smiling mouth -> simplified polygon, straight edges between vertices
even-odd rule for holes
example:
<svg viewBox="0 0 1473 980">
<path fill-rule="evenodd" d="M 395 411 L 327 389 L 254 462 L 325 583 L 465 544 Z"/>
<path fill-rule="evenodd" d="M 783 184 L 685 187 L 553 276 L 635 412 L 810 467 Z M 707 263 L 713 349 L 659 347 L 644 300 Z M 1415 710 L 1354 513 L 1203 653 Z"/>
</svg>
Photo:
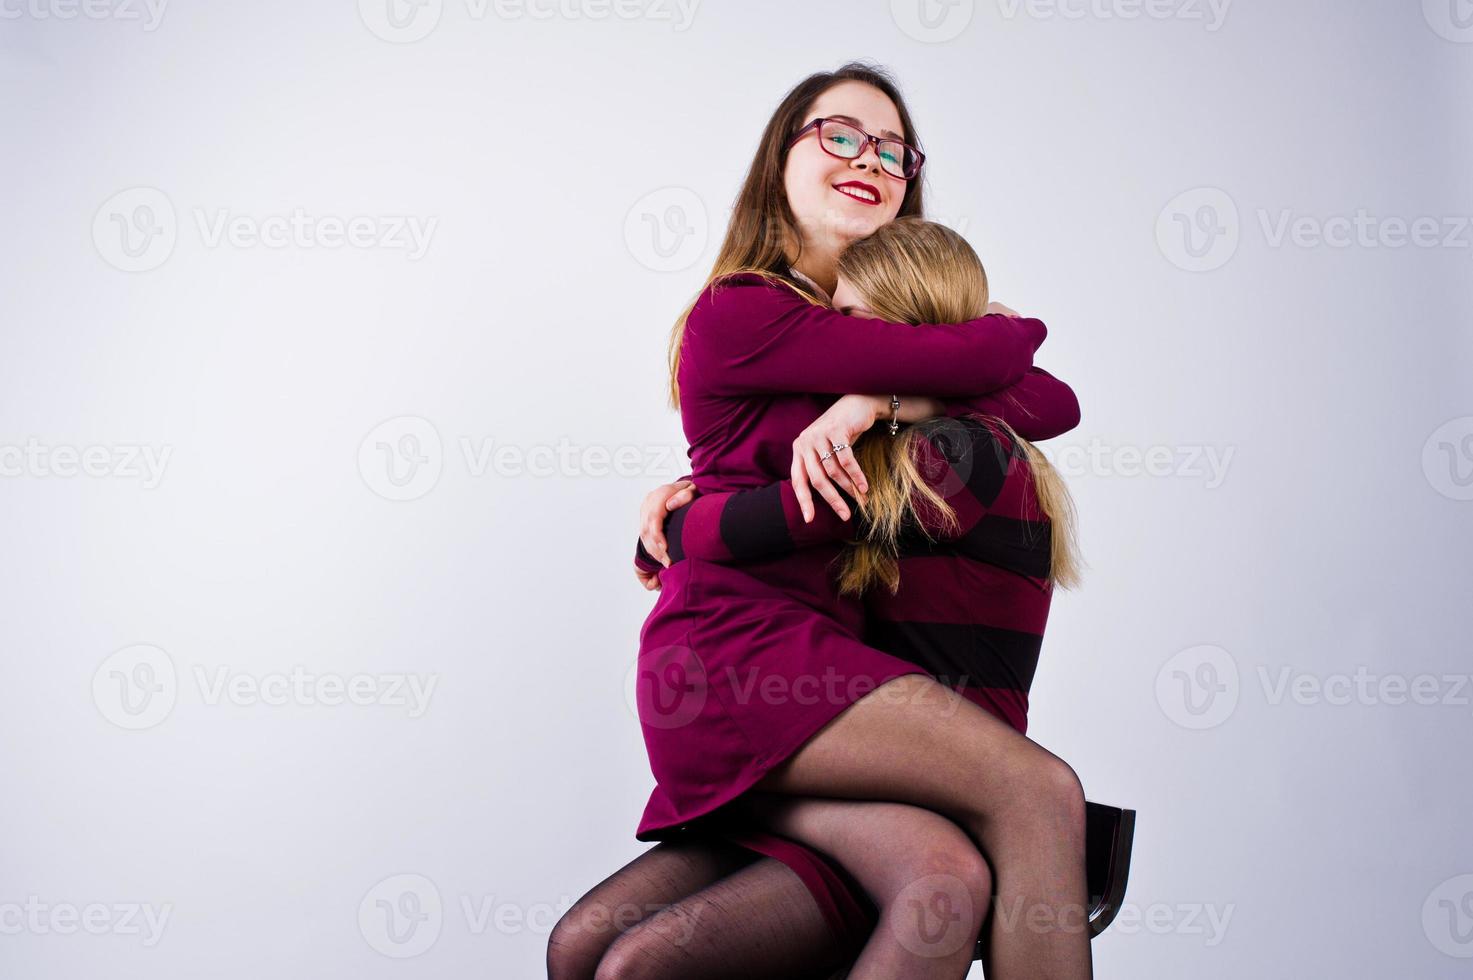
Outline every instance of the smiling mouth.
<svg viewBox="0 0 1473 980">
<path fill-rule="evenodd" d="M 876 191 L 867 185 L 856 182 L 847 182 L 842 184 L 834 185 L 834 189 L 838 192 L 868 205 L 875 206 L 879 205 L 879 197 Z"/>
</svg>

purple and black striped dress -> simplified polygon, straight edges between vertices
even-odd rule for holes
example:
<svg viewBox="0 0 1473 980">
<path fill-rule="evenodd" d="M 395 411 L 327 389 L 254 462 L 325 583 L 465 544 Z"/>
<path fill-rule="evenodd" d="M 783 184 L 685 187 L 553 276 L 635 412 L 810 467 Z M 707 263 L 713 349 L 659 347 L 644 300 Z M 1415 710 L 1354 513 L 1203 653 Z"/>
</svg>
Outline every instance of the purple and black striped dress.
<svg viewBox="0 0 1473 980">
<path fill-rule="evenodd" d="M 1068 386 L 1030 364 L 1046 330 L 1038 319 L 988 316 L 960 324 L 906 325 L 846 316 L 755 275 L 739 275 L 703 292 L 687 319 L 679 371 L 682 417 L 699 497 L 671 523 L 671 551 L 685 556 L 667 569 L 637 558 L 660 574 L 661 591 L 640 633 L 638 698 L 641 724 L 656 783 L 635 837 L 647 841 L 707 830 L 785 862 L 805 880 L 838 935 L 853 940 L 873 925 L 873 908 L 841 869 L 796 842 L 730 825 L 722 809 L 857 699 L 895 676 L 914 673 L 945 677 L 967 697 L 1023 730 L 1027 691 L 1048 607 L 1047 567 L 1048 529 L 1026 507 L 1033 491 L 1026 463 L 1004 435 L 973 419 L 942 424 L 917 444 L 967 535 L 904 553 L 899 595 L 872 595 L 864 601 L 837 595 L 834 561 L 854 529 L 817 500 L 815 523 L 803 525 L 787 476 L 793 440 L 843 392 L 926 393 L 943 399 L 949 416 L 996 415 L 1029 439 L 1049 438 L 1078 424 L 1078 404 Z"/>
</svg>

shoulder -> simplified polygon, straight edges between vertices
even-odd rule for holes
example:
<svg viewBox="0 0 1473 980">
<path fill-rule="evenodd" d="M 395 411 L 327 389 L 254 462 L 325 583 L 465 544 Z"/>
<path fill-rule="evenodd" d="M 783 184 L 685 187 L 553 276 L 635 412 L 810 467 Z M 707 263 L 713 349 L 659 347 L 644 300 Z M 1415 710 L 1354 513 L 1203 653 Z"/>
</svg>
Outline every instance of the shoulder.
<svg viewBox="0 0 1473 980">
<path fill-rule="evenodd" d="M 778 313 L 798 307 L 810 306 L 812 302 L 797 284 L 774 273 L 744 271 L 718 277 L 709 282 L 698 297 L 691 311 L 691 318 L 698 320 L 738 316 L 750 324 L 754 312 L 768 311 Z"/>
</svg>

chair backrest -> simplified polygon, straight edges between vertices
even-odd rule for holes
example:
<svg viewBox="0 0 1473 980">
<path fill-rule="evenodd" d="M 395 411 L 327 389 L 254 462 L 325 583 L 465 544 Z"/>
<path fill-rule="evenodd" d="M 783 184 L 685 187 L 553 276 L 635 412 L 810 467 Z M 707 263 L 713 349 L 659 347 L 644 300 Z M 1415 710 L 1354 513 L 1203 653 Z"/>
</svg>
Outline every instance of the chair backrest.
<svg viewBox="0 0 1473 980">
<path fill-rule="evenodd" d="M 1090 939 L 1100 935 L 1118 914 L 1125 894 L 1131 857 L 1136 811 L 1093 802 L 1086 801 L 1086 870 L 1088 897 Z M 990 922 L 990 913 L 972 959 L 981 959 L 984 941 Z"/>
<path fill-rule="evenodd" d="M 1126 891 L 1136 815 L 1136 811 L 1086 801 L 1086 861 L 1090 911 L 1089 918 L 1091 939 L 1103 932 L 1118 914 Z"/>
</svg>

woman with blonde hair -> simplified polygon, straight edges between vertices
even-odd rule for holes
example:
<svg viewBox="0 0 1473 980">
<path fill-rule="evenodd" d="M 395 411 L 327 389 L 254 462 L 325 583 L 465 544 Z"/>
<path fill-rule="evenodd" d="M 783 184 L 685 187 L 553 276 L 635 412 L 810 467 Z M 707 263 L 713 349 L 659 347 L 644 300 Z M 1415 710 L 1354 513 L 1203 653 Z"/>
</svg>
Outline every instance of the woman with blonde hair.
<svg viewBox="0 0 1473 980">
<path fill-rule="evenodd" d="M 765 533 L 723 538 L 729 561 L 690 557 L 658 569 L 660 596 L 640 635 L 640 718 L 657 784 L 635 837 L 664 842 L 589 892 L 560 922 L 549 943 L 549 972 L 553 977 L 812 975 L 842 961 L 844 874 L 810 858 L 814 848 L 834 856 L 886 910 L 921 901 L 945 904 L 943 952 L 928 929 L 910 929 L 896 916 L 869 936 L 854 976 L 962 976 L 990 901 L 1032 909 L 1026 930 L 995 923 L 988 937 L 994 976 L 1082 977 L 1091 975 L 1084 915 L 1083 792 L 1071 769 L 971 698 L 940 683 L 925 665 L 863 643 L 865 605 L 831 575 L 841 542 L 811 541 L 793 551 Z M 811 77 L 791 92 L 768 125 L 708 286 L 683 316 L 672 339 L 672 384 L 691 449 L 695 483 L 706 495 L 763 490 L 789 470 L 805 476 L 846 521 L 855 500 L 868 509 L 870 488 L 845 453 L 881 417 L 897 438 L 900 424 L 942 414 L 984 413 L 1035 439 L 1057 434 L 1077 423 L 1077 405 L 1067 387 L 1029 364 L 1046 330 L 1038 320 L 975 311 L 965 322 L 846 316 L 822 301 L 845 296 L 836 271 L 840 252 L 902 215 L 919 215 L 919 150 L 898 92 L 885 75 L 863 65 Z M 936 466 L 941 482 L 913 479 L 902 511 L 926 518 L 943 503 L 960 528 L 984 510 L 983 539 L 998 529 L 991 513 L 1025 506 L 1032 484 L 1025 449 L 992 423 L 959 420 L 960 448 L 988 445 L 988 452 L 954 456 L 943 439 L 915 440 L 917 476 Z M 790 519 L 812 508 L 802 479 L 752 499 Z M 880 551 L 852 559 L 855 581 L 884 580 L 889 541 L 884 530 L 867 538 Z M 1031 572 L 1052 536 L 1004 542 Z M 814 698 L 799 693 L 831 675 L 850 682 Z M 715 910 L 723 925 L 686 935 L 683 927 Z M 1040 634 L 1046 600 L 1020 612 Z M 821 453 L 803 429 L 833 438 Z M 900 551 L 899 594 L 904 594 L 907 553 Z M 1006 520 L 1026 530 L 1021 508 Z"/>
<path fill-rule="evenodd" d="M 1079 577 L 1072 502 L 1059 475 L 1040 451 L 999 418 L 977 414 L 960 419 L 934 418 L 901 428 L 892 438 L 881 425 L 861 436 L 853 448 L 870 491 L 857 497 L 857 513 L 847 521 L 825 508 L 806 522 L 788 480 L 761 489 L 703 495 L 671 514 L 666 530 L 672 559 L 729 562 L 738 554 L 754 558 L 753 543 L 764 543 L 767 555 L 828 541 L 846 541 L 837 571 L 840 593 L 859 595 L 865 603 L 868 643 L 925 667 L 937 680 L 1024 734 L 1031 685 L 1054 585 L 1071 587 Z M 986 271 L 964 238 L 942 225 L 902 217 L 852 245 L 839 258 L 835 305 L 855 317 L 878 317 L 905 323 L 962 322 L 988 307 Z M 848 932 L 874 942 L 876 923 L 889 925 L 879 942 L 899 941 L 906 909 L 898 904 L 915 889 L 887 889 L 878 868 L 892 869 L 894 856 L 844 834 L 841 827 L 884 805 L 761 795 L 748 797 L 735 811 L 743 817 L 817 849 L 859 877 L 862 892 L 838 902 Z M 727 822 L 727 838 L 740 843 L 745 834 L 740 818 Z M 641 546 L 635 560 L 646 569 L 662 568 Z M 971 943 L 957 949 L 970 960 Z"/>
</svg>

